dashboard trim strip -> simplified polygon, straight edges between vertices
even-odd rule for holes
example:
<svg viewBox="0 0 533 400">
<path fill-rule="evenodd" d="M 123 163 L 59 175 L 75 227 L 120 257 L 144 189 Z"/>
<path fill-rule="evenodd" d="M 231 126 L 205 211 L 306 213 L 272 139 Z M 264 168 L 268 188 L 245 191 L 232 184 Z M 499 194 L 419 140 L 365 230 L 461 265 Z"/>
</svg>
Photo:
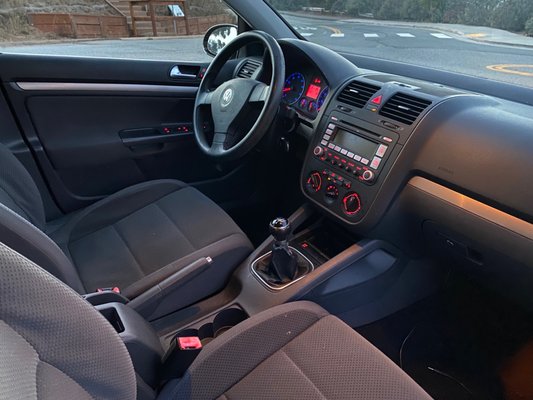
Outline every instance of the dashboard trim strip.
<svg viewBox="0 0 533 400">
<path fill-rule="evenodd" d="M 471 198 L 427 179 L 418 176 L 411 179 L 407 184 L 428 194 L 436 197 L 442 200 L 499 226 L 533 241 L 533 224 L 492 207 L 486 204 Z"/>
<path fill-rule="evenodd" d="M 96 91 L 119 92 L 161 92 L 192 95 L 196 95 L 197 87 L 184 86 L 162 85 L 132 84 L 97 83 L 60 82 L 15 82 L 16 87 L 25 91 L 88 91 L 92 92 Z"/>
</svg>

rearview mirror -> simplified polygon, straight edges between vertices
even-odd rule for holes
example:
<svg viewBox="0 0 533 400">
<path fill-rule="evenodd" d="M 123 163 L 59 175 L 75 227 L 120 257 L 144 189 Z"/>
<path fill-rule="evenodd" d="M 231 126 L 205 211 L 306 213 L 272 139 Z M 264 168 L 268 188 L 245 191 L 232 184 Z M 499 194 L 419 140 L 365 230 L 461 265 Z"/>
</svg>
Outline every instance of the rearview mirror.
<svg viewBox="0 0 533 400">
<path fill-rule="evenodd" d="M 205 52 L 213 57 L 232 40 L 238 35 L 238 31 L 237 26 L 229 24 L 223 24 L 221 25 L 216 25 L 210 28 L 206 33 L 204 37 L 203 44 Z"/>
</svg>

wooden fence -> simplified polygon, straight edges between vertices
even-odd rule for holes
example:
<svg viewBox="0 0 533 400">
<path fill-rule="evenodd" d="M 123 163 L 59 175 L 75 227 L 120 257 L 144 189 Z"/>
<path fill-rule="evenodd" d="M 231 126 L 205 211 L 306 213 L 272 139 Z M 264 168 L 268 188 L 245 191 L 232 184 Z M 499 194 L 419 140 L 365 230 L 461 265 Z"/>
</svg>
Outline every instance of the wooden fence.
<svg viewBox="0 0 533 400">
<path fill-rule="evenodd" d="M 28 14 L 31 25 L 43 32 L 56 34 L 57 36 L 76 38 L 117 38 L 130 36 L 129 28 L 126 17 L 122 16 L 99 16 L 75 14 Z"/>
<path fill-rule="evenodd" d="M 189 17 L 186 22 L 183 18 L 179 19 L 179 17 L 175 19 L 160 20 L 157 22 L 159 35 L 169 36 L 176 35 L 200 35 L 205 33 L 211 26 L 218 24 L 233 24 L 237 21 L 231 15 L 214 15 L 213 16 L 199 17 Z M 188 34 L 187 31 L 187 23 L 188 22 Z"/>
<path fill-rule="evenodd" d="M 31 25 L 43 32 L 55 34 L 62 37 L 79 38 L 118 38 L 131 36 L 130 29 L 128 25 L 127 18 L 123 16 L 101 16 L 70 14 L 28 14 Z M 157 28 L 159 33 L 164 36 L 183 35 L 197 35 L 205 33 L 210 27 L 217 24 L 232 23 L 236 22 L 234 17 L 229 14 L 200 17 L 189 17 L 187 21 L 189 26 L 187 30 L 186 22 L 183 18 L 177 17 L 167 17 L 165 19 L 157 21 Z M 149 33 L 152 34 L 152 27 L 150 27 Z"/>
</svg>

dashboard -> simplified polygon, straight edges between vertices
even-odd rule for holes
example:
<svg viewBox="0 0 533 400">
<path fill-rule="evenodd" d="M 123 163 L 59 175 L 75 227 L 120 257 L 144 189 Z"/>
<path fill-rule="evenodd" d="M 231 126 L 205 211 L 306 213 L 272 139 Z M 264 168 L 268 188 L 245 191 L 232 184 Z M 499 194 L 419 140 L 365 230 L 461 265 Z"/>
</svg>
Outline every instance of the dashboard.
<svg viewBox="0 0 533 400">
<path fill-rule="evenodd" d="M 501 270 L 501 265 L 520 273 L 523 278 L 521 284 L 533 283 L 533 192 L 530 173 L 533 169 L 533 112 L 530 106 L 491 96 L 466 91 L 438 84 L 375 71 L 359 69 L 347 59 L 328 49 L 305 41 L 282 39 L 280 43 L 286 58 L 286 78 L 283 102 L 296 111 L 300 119 L 297 133 L 307 141 L 299 184 L 302 193 L 322 214 L 362 237 L 379 237 L 409 251 L 422 251 L 418 245 L 425 243 L 453 255 L 470 268 L 479 268 L 481 264 L 487 274 L 503 281 L 514 279 Z M 312 101 L 317 107 L 307 108 Z"/>
</svg>

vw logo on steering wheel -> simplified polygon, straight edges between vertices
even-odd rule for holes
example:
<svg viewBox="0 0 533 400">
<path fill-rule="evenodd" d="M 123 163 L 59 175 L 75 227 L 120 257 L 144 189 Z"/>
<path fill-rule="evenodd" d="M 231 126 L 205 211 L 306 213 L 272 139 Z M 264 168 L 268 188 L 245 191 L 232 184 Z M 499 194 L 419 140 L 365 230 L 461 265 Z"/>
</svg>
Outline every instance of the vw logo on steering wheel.
<svg viewBox="0 0 533 400">
<path fill-rule="evenodd" d="M 229 88 L 225 90 L 222 96 L 221 103 L 222 106 L 224 107 L 228 106 L 231 102 L 234 96 L 234 90 L 231 88 Z"/>
</svg>

